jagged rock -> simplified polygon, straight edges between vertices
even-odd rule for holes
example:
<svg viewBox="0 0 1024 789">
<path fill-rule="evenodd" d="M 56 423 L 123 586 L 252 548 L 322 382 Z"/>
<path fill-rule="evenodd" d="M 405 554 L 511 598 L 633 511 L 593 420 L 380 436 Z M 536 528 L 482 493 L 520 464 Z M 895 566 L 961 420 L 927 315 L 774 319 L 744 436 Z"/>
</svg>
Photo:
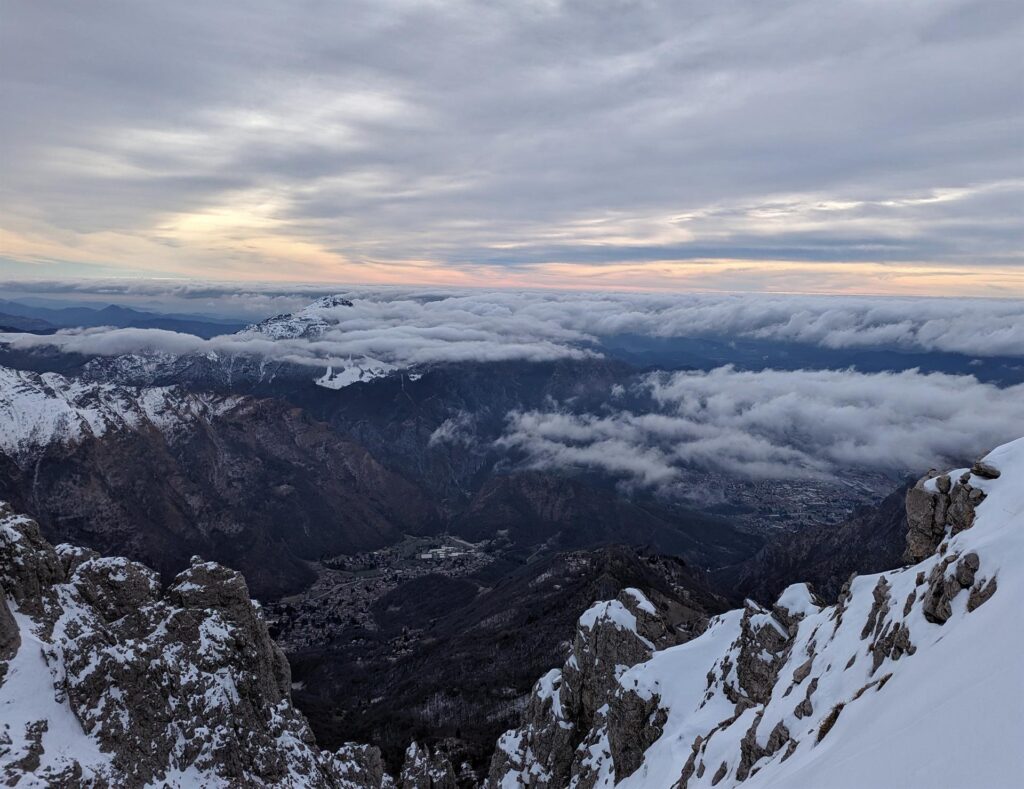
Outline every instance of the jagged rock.
<svg viewBox="0 0 1024 789">
<path fill-rule="evenodd" d="M 146 604 L 156 602 L 160 593 L 159 575 L 140 564 L 121 558 L 90 558 L 77 562 L 83 555 L 76 555 L 73 560 L 65 563 L 66 567 L 73 568 L 69 573 L 69 579 L 86 603 L 93 607 L 106 622 L 110 623 L 137 612 Z"/>
<path fill-rule="evenodd" d="M 0 502 L 0 584 L 6 591 L 8 597 L 29 615 L 41 614 L 43 597 L 53 585 L 63 579 L 64 572 L 62 564 L 55 550 L 43 539 L 36 522 L 15 513 L 6 502 Z"/>
<path fill-rule="evenodd" d="M 923 477 L 907 492 L 906 503 L 908 526 L 906 550 L 904 557 L 908 562 L 917 562 L 933 554 L 940 545 L 948 530 L 953 535 L 973 526 L 975 509 L 985 498 L 984 491 L 971 485 L 971 471 L 963 474 L 954 485 L 948 475 L 935 476 L 934 474 Z M 985 469 L 979 477 L 990 479 L 986 474 L 998 471 L 984 463 Z"/>
<path fill-rule="evenodd" d="M 1022 728 L 1005 722 L 1018 720 L 1016 695 L 1002 693 L 1007 652 L 1014 642 L 1003 633 L 1017 613 L 1013 601 L 997 602 L 985 633 L 959 624 L 996 591 L 994 568 L 1004 575 L 1019 569 L 1021 492 L 1024 475 L 1024 441 L 1014 443 L 1013 465 L 1002 465 L 998 485 L 967 472 L 921 486 L 909 499 L 926 511 L 929 546 L 919 565 L 847 581 L 834 607 L 822 608 L 803 586 L 787 590 L 770 611 L 748 601 L 743 608 L 716 617 L 693 643 L 661 649 L 639 664 L 599 675 L 616 677 L 590 720 L 573 719 L 574 760 L 567 781 L 533 781 L 555 758 L 549 751 L 543 764 L 534 763 L 520 740 L 516 773 L 492 774 L 491 786 L 571 786 L 579 789 L 620 784 L 695 789 L 714 785 L 741 786 L 755 775 L 772 785 L 915 785 L 926 771 L 930 782 L 968 785 L 982 771 L 986 785 L 998 785 L 1013 757 L 981 762 L 970 757 L 998 740 L 1000 751 L 1011 755 Z M 984 693 L 934 693 L 934 688 L 950 687 L 975 667 L 959 659 L 967 654 L 986 668 Z M 927 762 L 937 740 L 958 754 L 936 766 Z M 969 713 L 955 738 L 947 735 L 949 709 Z M 972 527 L 980 532 L 954 537 L 952 530 Z M 606 604 L 593 608 L 610 615 L 621 608 Z M 937 511 L 942 514 L 942 530 L 931 533 Z M 968 589 L 966 604 L 955 604 L 955 597 Z M 848 740 L 855 719 L 863 727 Z M 920 535 L 926 532 L 919 523 L 909 526 Z M 872 760 L 862 760 L 868 742 Z M 849 725 L 835 726 L 841 715 Z M 905 724 L 916 720 L 912 734 Z M 887 685 L 899 673 L 900 682 Z"/>
<path fill-rule="evenodd" d="M 872 674 L 878 669 L 886 658 L 897 660 L 905 654 L 913 655 L 917 648 L 911 642 L 909 629 L 905 623 L 895 625 L 891 622 L 887 622 L 882 632 L 869 647 L 873 657 Z"/>
<path fill-rule="evenodd" d="M 889 610 L 890 593 L 889 595 L 890 584 L 883 575 L 878 581 L 873 591 L 873 603 L 867 620 L 861 634 L 861 639 L 867 639 L 873 632 L 877 635 Z"/>
<path fill-rule="evenodd" d="M 8 607 L 4 591 L 0 586 L 0 684 L 4 679 L 7 668 L 7 662 L 15 656 L 21 643 L 19 629 Z"/>
<path fill-rule="evenodd" d="M 773 616 L 748 600 L 741 623 L 741 632 L 739 640 L 739 654 L 736 666 L 736 673 L 739 689 L 749 701 L 756 704 L 767 703 L 782 663 L 790 638 Z"/>
<path fill-rule="evenodd" d="M 394 786 L 394 782 L 386 772 L 380 749 L 374 746 L 352 743 L 346 743 L 337 749 L 329 758 L 328 765 L 341 787 L 372 787 L 376 789 L 389 789 Z"/>
<path fill-rule="evenodd" d="M 782 721 L 778 722 L 770 733 L 765 747 L 760 746 L 757 739 L 757 731 L 762 719 L 760 714 L 745 734 L 740 743 L 741 758 L 736 773 L 737 780 L 742 781 L 749 777 L 756 762 L 765 757 L 772 755 L 789 743 L 791 739 L 789 730 Z"/>
<path fill-rule="evenodd" d="M 65 577 L 70 577 L 80 565 L 89 560 L 99 558 L 100 554 L 94 550 L 78 546 L 73 546 L 66 543 L 62 543 L 55 548 L 58 555 L 64 568 Z"/>
<path fill-rule="evenodd" d="M 813 707 L 811 698 L 817 689 L 818 685 L 818 679 L 816 676 L 808 685 L 806 690 L 804 699 L 794 708 L 794 715 L 798 718 L 804 718 L 813 715 Z"/>
<path fill-rule="evenodd" d="M 971 552 L 961 557 L 956 566 L 955 573 L 955 578 L 962 588 L 970 587 L 974 582 L 975 575 L 980 566 L 980 561 L 977 553 Z"/>
<path fill-rule="evenodd" d="M 661 698 L 657 694 L 643 695 L 632 690 L 624 690 L 619 692 L 609 706 L 607 714 L 609 735 L 608 740 L 616 781 L 620 781 L 635 772 L 642 763 L 643 755 L 647 748 L 661 736 L 667 715 L 661 704 Z"/>
<path fill-rule="evenodd" d="M 980 566 L 980 560 L 977 553 L 971 552 L 959 558 L 955 556 L 946 557 L 934 566 L 929 576 L 922 609 L 925 618 L 934 623 L 941 624 L 948 620 L 952 613 L 952 600 L 963 590 L 972 586 Z M 956 562 L 953 573 L 947 576 L 947 569 Z"/>
<path fill-rule="evenodd" d="M 400 775 L 399 786 L 403 789 L 456 789 L 456 779 L 455 772 L 447 756 L 439 751 L 433 751 L 428 747 L 413 741 L 406 752 L 404 764 Z"/>
<path fill-rule="evenodd" d="M 636 590 L 624 590 L 616 599 L 595 605 L 581 616 L 572 649 L 572 655 L 562 670 L 564 684 L 562 698 L 572 720 L 592 720 L 597 710 L 608 701 L 615 687 L 616 671 L 619 666 L 629 667 L 649 658 L 658 646 L 664 647 L 677 642 L 679 637 L 668 628 L 651 603 Z"/>
<path fill-rule="evenodd" d="M 499 740 L 489 770 L 487 786 L 498 787 L 506 774 L 530 774 L 531 786 L 545 789 L 560 786 L 569 775 L 578 736 L 575 724 L 566 719 L 560 696 L 563 684 L 561 670 L 553 669 L 536 683 L 532 691 L 519 729 L 506 732 Z"/>
<path fill-rule="evenodd" d="M 621 687 L 618 682 L 622 670 L 650 658 L 657 649 L 676 644 L 684 638 L 671 628 L 649 599 L 636 589 L 625 589 L 615 599 L 595 604 L 580 617 L 569 657 L 561 670 L 552 670 L 535 685 L 519 728 L 502 735 L 491 763 L 487 785 L 494 788 L 512 776 L 529 787 L 563 787 L 571 781 L 581 789 L 596 782 L 604 760 L 611 761 L 613 773 L 621 778 L 633 771 L 647 746 L 660 736 L 663 719 L 657 695 Z"/>
<path fill-rule="evenodd" d="M 288 666 L 238 572 L 196 560 L 162 595 L 156 574 L 141 565 L 63 546 L 58 552 L 42 539 L 37 525 L 0 504 L 0 667 L 0 705 L 5 717 L 0 746 L 0 782 L 54 786 L 137 787 L 152 784 L 180 787 L 196 785 L 314 787 L 380 787 L 388 785 L 378 753 L 368 750 L 321 754 L 304 718 L 291 705 Z M 59 720 L 61 748 L 51 748 L 50 720 Z M 39 686 L 35 698 L 19 695 Z M 17 604 L 17 616 L 12 615 L 8 600 Z"/>
</svg>

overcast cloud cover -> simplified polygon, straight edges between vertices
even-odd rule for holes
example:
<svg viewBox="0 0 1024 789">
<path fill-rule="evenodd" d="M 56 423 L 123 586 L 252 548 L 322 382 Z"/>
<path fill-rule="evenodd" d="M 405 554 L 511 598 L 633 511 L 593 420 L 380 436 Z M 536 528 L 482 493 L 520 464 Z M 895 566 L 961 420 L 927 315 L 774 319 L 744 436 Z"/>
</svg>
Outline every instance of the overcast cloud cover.
<svg viewBox="0 0 1024 789">
<path fill-rule="evenodd" d="M 848 468 L 921 473 L 931 466 L 975 456 L 1024 433 L 1024 385 L 1001 389 L 966 376 L 907 372 L 868 374 L 846 371 L 777 371 L 745 372 L 725 367 L 711 371 L 650 374 L 640 386 L 651 393 L 658 407 L 642 414 L 624 410 L 607 414 L 574 414 L 568 411 L 511 413 L 501 445 L 524 452 L 527 464 L 537 468 L 583 468 L 603 471 L 645 486 L 670 490 L 685 465 L 711 468 L 754 479 L 793 479 L 827 477 Z"/>
<path fill-rule="evenodd" d="M 1022 68 L 1024 5 L 1014 0 L 873 0 L 753 2 L 542 0 L 412 2 L 407 0 L 164 2 L 3 0 L 0 33 L 0 131 L 4 148 L 0 176 L 0 271 L 17 278 L 129 273 L 261 280 L 580 285 L 1023 295 L 1021 207 L 1024 196 Z"/>
<path fill-rule="evenodd" d="M 1024 301 L 706 294 L 629 294 L 401 289 L 362 287 L 337 291 L 354 305 L 312 311 L 330 323 L 317 339 L 273 341 L 261 335 L 230 335 L 209 340 L 155 329 L 93 329 L 42 336 L 8 337 L 18 347 L 54 346 L 84 353 L 113 354 L 153 350 L 181 353 L 209 351 L 252 354 L 318 365 L 362 354 L 400 365 L 436 362 L 520 358 L 537 360 L 599 352 L 596 343 L 603 336 L 627 333 L 659 337 L 712 336 L 790 341 L 836 348 L 884 347 L 912 351 L 945 351 L 977 356 L 1024 356 Z M 313 290 L 299 294 L 270 289 L 235 292 L 221 285 L 165 285 L 164 298 L 216 305 L 250 301 L 266 309 L 250 319 L 262 318 L 274 307 L 308 303 Z M 133 284 L 135 295 L 160 296 L 161 283 Z M 105 286 L 100 293 L 115 296 Z"/>
</svg>

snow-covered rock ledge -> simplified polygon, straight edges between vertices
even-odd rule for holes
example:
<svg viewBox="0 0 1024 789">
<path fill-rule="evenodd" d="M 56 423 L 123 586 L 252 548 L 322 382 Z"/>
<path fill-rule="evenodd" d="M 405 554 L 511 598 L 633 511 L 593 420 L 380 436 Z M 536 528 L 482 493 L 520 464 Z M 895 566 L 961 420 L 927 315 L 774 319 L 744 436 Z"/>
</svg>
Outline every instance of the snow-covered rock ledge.
<svg viewBox="0 0 1024 789">
<path fill-rule="evenodd" d="M 1024 774 L 1024 673 L 1020 668 L 1024 637 L 1024 438 L 995 449 L 972 468 L 927 476 L 908 494 L 908 554 L 918 562 L 900 570 L 850 579 L 836 605 L 824 608 L 803 583 L 788 588 L 770 611 L 753 603 L 713 619 L 702 636 L 662 649 L 637 623 L 659 617 L 630 594 L 594 607 L 583 618 L 566 668 L 549 673 L 536 685 L 521 727 L 500 739 L 488 781 L 491 787 L 755 787 L 826 789 L 877 787 L 1016 787 Z M 599 655 L 586 649 L 594 643 L 606 644 Z M 580 688 L 586 688 L 586 704 L 580 705 Z"/>
</svg>

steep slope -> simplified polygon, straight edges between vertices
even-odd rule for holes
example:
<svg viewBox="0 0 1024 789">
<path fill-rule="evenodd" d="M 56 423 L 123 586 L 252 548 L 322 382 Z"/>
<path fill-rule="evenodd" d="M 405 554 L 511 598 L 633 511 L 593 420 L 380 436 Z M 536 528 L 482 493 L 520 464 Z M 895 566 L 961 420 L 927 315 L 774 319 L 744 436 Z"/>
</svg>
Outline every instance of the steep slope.
<svg viewBox="0 0 1024 789">
<path fill-rule="evenodd" d="M 717 585 L 762 602 L 773 600 L 788 586 L 796 582 L 808 582 L 827 602 L 835 601 L 842 586 L 854 572 L 871 573 L 892 569 L 901 566 L 906 542 L 907 523 L 905 499 L 911 483 L 906 483 L 873 507 L 861 507 L 845 520 L 837 524 L 823 524 L 793 533 L 787 532 L 773 537 L 756 553 L 742 563 L 725 568 L 712 574 Z"/>
<path fill-rule="evenodd" d="M 1016 786 L 1024 770 L 1024 719 L 1019 715 L 1024 683 L 1018 664 L 1024 641 L 1024 621 L 1019 604 L 1024 588 L 1024 438 L 996 449 L 973 467 L 922 479 L 906 494 L 909 524 L 907 554 L 916 565 L 850 580 L 834 606 L 823 606 L 804 583 L 788 587 L 770 610 L 748 601 L 745 608 L 716 617 L 701 636 L 677 646 L 659 648 L 659 609 L 634 594 L 596 605 L 580 618 L 574 650 L 564 667 L 538 681 L 521 726 L 500 738 L 489 778 L 490 786 L 757 787 Z"/>
<path fill-rule="evenodd" d="M 0 368 L 0 495 L 37 517 L 48 538 L 82 544 L 105 553 L 122 553 L 151 565 L 168 577 L 187 566 L 189 557 L 197 552 L 242 570 L 258 596 L 274 596 L 300 588 L 313 578 L 305 562 L 327 555 L 377 548 L 433 523 L 433 510 L 413 486 L 383 468 L 363 448 L 336 435 L 300 410 L 278 401 L 190 392 L 178 387 L 130 387 Z"/>
<path fill-rule="evenodd" d="M 289 667 L 238 573 L 197 558 L 162 591 L 156 574 L 142 565 L 65 545 L 55 549 L 43 540 L 35 523 L 0 503 L 0 778 L 6 785 L 87 787 L 196 786 L 379 787 L 390 784 L 381 771 L 379 751 L 351 744 L 333 754 L 319 751 L 306 722 L 291 704 Z"/>
</svg>

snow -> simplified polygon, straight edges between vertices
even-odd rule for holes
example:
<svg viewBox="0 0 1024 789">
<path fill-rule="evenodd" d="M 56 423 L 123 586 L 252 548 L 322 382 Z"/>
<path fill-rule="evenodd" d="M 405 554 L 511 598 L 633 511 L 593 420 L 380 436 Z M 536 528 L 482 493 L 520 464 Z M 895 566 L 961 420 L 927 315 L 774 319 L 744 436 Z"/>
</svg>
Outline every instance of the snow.
<svg viewBox="0 0 1024 789">
<path fill-rule="evenodd" d="M 818 609 L 806 585 L 798 583 L 784 590 L 777 605 L 803 615 L 768 704 L 751 707 L 730 723 L 735 708 L 722 691 L 735 666 L 743 616 L 754 626 L 782 626 L 765 610 L 734 611 L 714 619 L 705 634 L 687 643 L 655 653 L 651 659 L 622 673 L 618 684 L 646 699 L 658 695 L 668 715 L 662 736 L 647 749 L 641 768 L 618 785 L 622 787 L 670 787 L 676 784 L 697 736 L 706 737 L 701 755 L 706 770 L 690 777 L 688 788 L 709 786 L 723 762 L 728 771 L 717 787 L 796 789 L 860 789 L 867 786 L 1008 788 L 1020 786 L 1024 772 L 1024 676 L 1019 663 L 1024 650 L 1024 619 L 1019 601 L 1024 598 L 1024 438 L 997 448 L 983 460 L 1002 472 L 996 480 L 971 475 L 969 483 L 988 495 L 977 508 L 974 526 L 949 539 L 946 551 L 906 569 L 856 578 L 841 618 L 835 606 Z M 923 587 L 916 584 L 919 571 L 927 575 L 946 555 L 954 558 L 946 569 L 947 577 L 955 571 L 955 557 L 974 551 L 981 560 L 976 582 L 998 578 L 996 594 L 974 611 L 967 612 L 968 589 L 953 598 L 951 618 L 941 625 L 926 621 L 922 611 Z M 887 655 L 873 671 L 872 634 L 861 637 L 875 598 L 873 593 L 883 576 L 889 587 L 889 608 L 881 618 L 883 627 L 906 626 L 916 651 L 895 660 Z M 740 740 L 760 715 L 755 737 L 763 747 L 776 723 L 783 723 L 799 745 L 785 762 L 783 749 L 759 761 L 753 774 L 739 782 Z M 614 604 L 598 604 L 581 617 L 581 626 L 602 616 L 629 624 Z M 811 714 L 799 719 L 794 712 L 815 679 Z M 812 656 L 811 673 L 788 694 L 796 669 Z M 822 724 L 839 708 L 838 718 L 818 743 Z M 966 468 L 950 473 L 955 485 Z M 598 767 L 606 772 L 611 760 L 606 757 Z M 912 594 L 913 603 L 904 615 L 904 605 Z M 716 672 L 709 688 L 708 674 Z"/>
<path fill-rule="evenodd" d="M 560 688 L 562 677 L 561 669 L 552 669 L 537 682 L 533 693 L 541 700 L 551 699 L 552 705 L 551 710 L 552 714 L 556 719 L 563 720 L 564 716 L 561 701 Z"/>
<path fill-rule="evenodd" d="M 599 620 L 609 622 L 619 629 L 636 632 L 636 616 L 617 600 L 599 602 L 592 606 L 580 616 L 578 623 L 581 628 L 593 629 Z"/>
<path fill-rule="evenodd" d="M 350 359 L 342 366 L 336 369 L 336 366 L 328 366 L 324 375 L 315 380 L 316 385 L 324 388 L 336 390 L 349 386 L 355 383 L 368 381 L 386 376 L 399 369 L 395 365 L 368 357 L 364 357 L 357 359 Z"/>
<path fill-rule="evenodd" d="M 821 610 L 815 602 L 809 586 L 805 583 L 795 583 L 786 588 L 777 600 L 778 606 L 787 610 L 790 614 L 806 616 Z"/>
<path fill-rule="evenodd" d="M 36 373 L 0 367 L 0 450 L 13 457 L 23 457 L 32 450 L 44 448 L 54 443 L 73 444 L 117 430 L 140 430 L 147 426 L 166 432 L 184 424 L 197 422 L 228 410 L 239 402 L 239 398 L 226 398 L 188 393 L 175 387 L 137 388 L 70 378 L 54 373 Z"/>
<path fill-rule="evenodd" d="M 7 675 L 0 689 L 0 732 L 11 738 L 11 744 L 0 750 L 0 778 L 7 767 L 23 758 L 29 742 L 26 736 L 26 727 L 41 720 L 47 723 L 47 731 L 43 733 L 41 743 L 44 749 L 37 773 L 41 786 L 47 785 L 43 778 L 49 771 L 58 772 L 78 761 L 87 777 L 101 774 L 109 766 L 110 757 L 100 751 L 98 743 L 87 735 L 66 701 L 56 701 L 54 687 L 54 680 L 43 654 L 44 644 L 34 635 L 30 618 L 13 608 L 12 612 L 20 630 L 21 643 L 17 653 L 8 665 Z"/>
<path fill-rule="evenodd" d="M 652 615 L 656 615 L 656 609 L 647 597 L 639 590 L 635 588 L 627 588 L 623 591 L 636 602 L 638 609 Z"/>
</svg>

